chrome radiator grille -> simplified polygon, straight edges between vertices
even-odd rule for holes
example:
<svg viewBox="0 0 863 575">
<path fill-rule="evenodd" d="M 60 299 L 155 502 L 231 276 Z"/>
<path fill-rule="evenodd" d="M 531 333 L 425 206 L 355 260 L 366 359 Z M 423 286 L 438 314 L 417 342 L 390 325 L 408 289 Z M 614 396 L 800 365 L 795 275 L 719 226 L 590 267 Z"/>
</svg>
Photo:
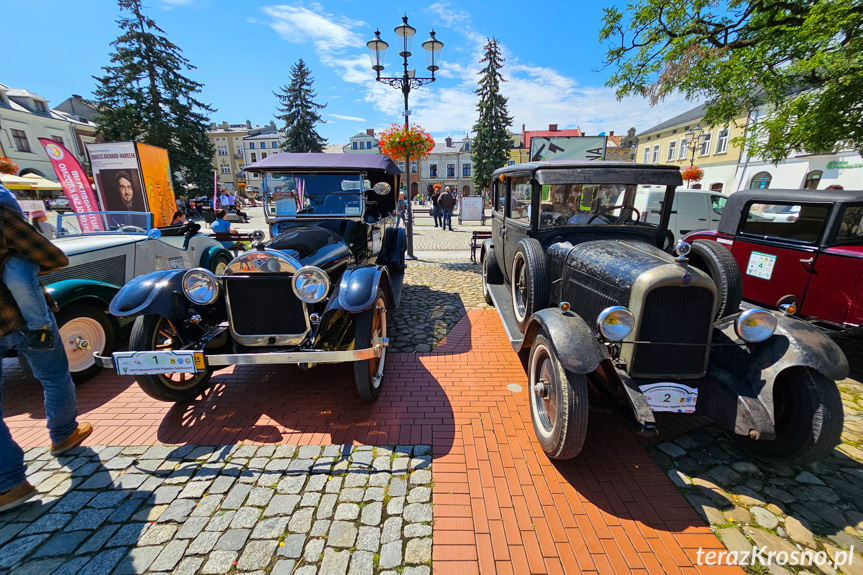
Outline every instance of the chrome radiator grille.
<svg viewBox="0 0 863 575">
<path fill-rule="evenodd" d="M 125 283 L 126 267 L 126 255 L 118 255 L 104 259 L 70 266 L 39 277 L 40 282 L 44 285 L 70 279 L 83 279 L 103 282 L 122 287 Z"/>
<path fill-rule="evenodd" d="M 291 335 L 307 333 L 307 321 L 305 307 L 292 291 L 291 283 L 292 275 L 269 276 L 261 275 L 235 277 L 223 276 L 226 291 L 232 330 L 238 335 L 247 336 Z"/>
<path fill-rule="evenodd" d="M 647 294 L 636 340 L 651 342 L 646 344 L 636 344 L 629 374 L 635 377 L 685 376 L 700 377 L 705 373 L 712 328 L 713 293 L 705 287 L 658 287 Z"/>
</svg>

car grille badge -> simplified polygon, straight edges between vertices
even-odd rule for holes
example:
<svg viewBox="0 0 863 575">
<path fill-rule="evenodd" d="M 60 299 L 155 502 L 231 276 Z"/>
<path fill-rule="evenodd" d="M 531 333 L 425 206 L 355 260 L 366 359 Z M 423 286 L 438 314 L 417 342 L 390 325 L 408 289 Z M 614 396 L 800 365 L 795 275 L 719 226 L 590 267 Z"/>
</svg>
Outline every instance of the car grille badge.
<svg viewBox="0 0 863 575">
<path fill-rule="evenodd" d="M 682 285 L 688 285 L 690 284 L 692 280 L 692 276 L 689 272 L 685 272 L 682 277 L 681 280 Z"/>
<path fill-rule="evenodd" d="M 266 264 L 266 260 L 265 260 L 261 258 L 256 258 L 252 260 L 253 265 L 260 269 Z"/>
</svg>

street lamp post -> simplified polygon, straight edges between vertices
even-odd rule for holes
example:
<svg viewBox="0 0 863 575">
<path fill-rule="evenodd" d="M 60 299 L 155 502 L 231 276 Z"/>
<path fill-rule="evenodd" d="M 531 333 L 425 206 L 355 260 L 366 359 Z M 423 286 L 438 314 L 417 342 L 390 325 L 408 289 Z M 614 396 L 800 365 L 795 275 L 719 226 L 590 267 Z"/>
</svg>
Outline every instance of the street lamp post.
<svg viewBox="0 0 863 575">
<path fill-rule="evenodd" d="M 385 54 L 389 44 L 381 39 L 379 30 L 376 30 L 374 39 L 367 42 L 372 68 L 376 73 L 376 80 L 402 91 L 404 100 L 404 114 L 406 132 L 409 127 L 409 94 L 412 88 L 418 87 L 435 81 L 434 72 L 439 69 L 439 57 L 444 44 L 436 39 L 434 30 L 430 34 L 430 38 L 421 45 L 426 53 L 427 67 L 432 76 L 424 78 L 415 76 L 415 69 L 408 70 L 408 58 L 412 55 L 411 51 L 413 38 L 417 30 L 408 24 L 408 17 L 404 14 L 402 25 L 396 27 L 395 32 L 400 38 L 400 55 L 403 60 L 403 74 L 399 77 L 382 77 L 381 73 L 385 66 Z M 405 170 L 408 175 L 406 185 L 408 199 L 407 204 L 406 232 L 407 236 L 407 256 L 412 259 L 416 259 L 413 252 L 413 235 L 412 200 L 410 188 L 410 176 L 411 172 L 410 153 L 408 152 L 405 159 Z"/>
<path fill-rule="evenodd" d="M 685 133 L 686 139 L 686 145 L 691 154 L 690 161 L 690 167 L 693 167 L 695 154 L 698 149 L 703 145 L 703 141 L 706 135 L 703 132 L 702 128 L 696 127 L 694 130 L 690 130 Z"/>
</svg>

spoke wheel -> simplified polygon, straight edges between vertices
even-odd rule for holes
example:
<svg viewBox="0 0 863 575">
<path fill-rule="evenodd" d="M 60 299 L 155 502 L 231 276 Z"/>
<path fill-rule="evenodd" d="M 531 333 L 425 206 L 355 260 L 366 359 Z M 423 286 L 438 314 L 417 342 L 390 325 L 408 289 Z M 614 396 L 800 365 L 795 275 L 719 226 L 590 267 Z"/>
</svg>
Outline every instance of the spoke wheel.
<svg viewBox="0 0 863 575">
<path fill-rule="evenodd" d="M 513 257 L 511 280 L 511 292 L 514 315 L 519 328 L 523 333 L 527 328 L 529 320 L 532 315 L 548 306 L 549 292 L 548 275 L 544 251 L 541 245 L 536 239 L 527 238 L 520 241 Z"/>
<path fill-rule="evenodd" d="M 371 308 L 362 312 L 356 320 L 355 350 L 370 348 L 377 342 L 387 337 L 387 299 L 382 290 L 378 289 L 376 300 Z M 374 400 L 379 396 L 382 388 L 383 378 L 386 356 L 386 347 L 382 347 L 380 357 L 355 362 L 355 381 L 358 393 L 363 400 Z"/>
<path fill-rule="evenodd" d="M 230 260 L 224 256 L 218 256 L 215 261 L 212 271 L 215 276 L 219 277 L 224 275 L 227 270 Z"/>
<path fill-rule="evenodd" d="M 175 402 L 188 400 L 196 397 L 208 383 L 212 373 L 210 369 L 195 373 L 146 374 L 137 376 L 138 383 L 145 392 L 155 399 Z M 180 349 L 182 345 L 175 326 L 165 317 L 149 314 L 140 316 L 136 319 L 130 339 L 130 350 L 134 351 L 169 350 Z"/>
</svg>

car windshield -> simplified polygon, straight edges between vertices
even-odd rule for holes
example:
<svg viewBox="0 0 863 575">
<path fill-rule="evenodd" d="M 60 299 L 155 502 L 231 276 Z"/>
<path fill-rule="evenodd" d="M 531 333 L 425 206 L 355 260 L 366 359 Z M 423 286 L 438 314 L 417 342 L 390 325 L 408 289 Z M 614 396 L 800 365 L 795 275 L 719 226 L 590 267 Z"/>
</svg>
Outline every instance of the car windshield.
<svg viewBox="0 0 863 575">
<path fill-rule="evenodd" d="M 148 212 L 92 212 L 80 214 L 70 213 L 58 214 L 56 227 L 58 231 L 58 237 L 101 234 L 111 233 L 134 234 L 146 235 L 152 226 L 152 214 Z"/>
<path fill-rule="evenodd" d="M 554 184 L 542 186 L 540 225 L 545 228 L 578 225 L 622 225 L 638 222 L 641 216 L 633 206 L 636 185 L 606 184 Z M 653 225 L 643 222 L 639 222 L 645 225 Z"/>
<path fill-rule="evenodd" d="M 362 191 L 371 187 L 367 180 L 363 180 L 360 174 L 337 174 L 297 173 L 287 174 L 271 173 L 264 176 L 267 189 L 265 199 L 269 216 L 281 217 L 328 216 L 357 217 L 362 216 Z"/>
</svg>

